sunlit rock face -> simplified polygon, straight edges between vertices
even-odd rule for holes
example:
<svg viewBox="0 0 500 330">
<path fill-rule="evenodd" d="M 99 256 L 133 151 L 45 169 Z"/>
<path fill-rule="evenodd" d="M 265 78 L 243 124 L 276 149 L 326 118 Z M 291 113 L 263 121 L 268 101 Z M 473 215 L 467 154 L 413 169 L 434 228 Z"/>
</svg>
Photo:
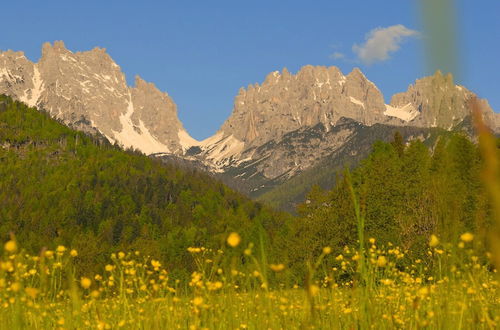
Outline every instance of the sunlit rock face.
<svg viewBox="0 0 500 330">
<path fill-rule="evenodd" d="M 357 141 L 373 126 L 453 129 L 470 115 L 469 101 L 476 95 L 462 86 L 455 85 L 451 76 L 439 73 L 418 80 L 405 91 L 394 95 L 389 105 L 385 103 L 381 91 L 356 68 L 345 76 L 337 67 L 305 66 L 294 75 L 286 69 L 270 73 L 261 84 L 254 84 L 240 90 L 234 101 L 233 112 L 216 133 L 203 141 L 197 141 L 190 137 L 179 120 L 175 103 L 167 94 L 158 90 L 153 84 L 136 77 L 133 88 L 127 85 L 123 72 L 103 48 L 82 52 L 71 52 L 60 42 L 43 44 L 41 59 L 36 64 L 27 59 L 22 52 L 0 51 L 0 92 L 47 111 L 53 116 L 74 128 L 91 133 L 100 133 L 111 142 L 149 154 L 176 156 L 201 165 L 205 170 L 226 175 L 230 180 L 252 182 L 248 187 L 253 190 L 263 187 L 266 181 L 283 182 L 316 165 L 330 155 L 341 153 L 349 141 Z M 494 113 L 485 100 L 480 100 L 486 122 L 494 131 L 499 132 L 500 115 Z M 368 137 L 361 139 L 368 145 L 374 142 Z M 350 146 L 349 152 L 355 152 L 355 146 Z M 380 132 L 384 127 L 369 130 Z"/>
<path fill-rule="evenodd" d="M 464 87 L 455 85 L 450 75 L 444 76 L 439 72 L 432 76 L 418 80 L 405 92 L 394 95 L 390 104 L 385 104 L 383 96 L 377 87 L 356 68 L 345 76 L 337 67 L 305 66 L 295 75 L 285 70 L 270 73 L 261 84 L 255 84 L 241 89 L 235 99 L 233 112 L 215 135 L 198 144 L 187 156 L 199 160 L 216 172 L 226 172 L 236 168 L 239 176 L 243 178 L 256 171 L 267 179 L 288 178 L 301 171 L 316 165 L 321 159 L 342 147 L 358 130 L 355 125 L 338 124 L 345 119 L 366 127 L 378 124 L 393 126 L 404 126 L 451 129 L 470 115 L 469 100 L 475 95 Z M 495 115 L 485 100 L 481 100 L 486 120 L 492 129 L 498 129 L 499 115 Z M 244 166 L 253 168 L 245 173 L 240 171 Z"/>
<path fill-rule="evenodd" d="M 53 44 L 47 43 L 43 45 L 41 58 L 38 63 L 33 63 L 27 59 L 22 52 L 7 51 L 0 54 L 0 92 L 11 96 L 30 105 L 46 110 L 53 116 L 68 125 L 84 131 L 102 133 L 111 143 L 115 142 L 124 147 L 137 149 L 147 154 L 162 152 L 180 154 L 184 151 L 183 146 L 193 141 L 185 131 L 177 116 L 176 105 L 168 95 L 158 90 L 153 84 L 147 83 L 138 77 L 134 87 L 129 87 L 121 70 L 104 49 L 96 48 L 90 51 L 74 53 L 64 47 L 64 43 L 60 41 Z"/>
<path fill-rule="evenodd" d="M 426 77 L 419 79 L 412 85 L 411 84 L 406 92 L 395 94 L 392 98 L 388 111 L 392 110 L 393 114 L 401 116 L 408 116 L 407 125 L 422 127 L 438 127 L 446 129 L 451 129 L 470 115 L 470 107 L 469 102 L 476 95 L 463 86 L 455 85 L 451 74 L 444 75 L 438 71 L 432 76 Z M 494 113 L 486 100 L 479 100 L 484 116 L 485 121 L 494 131 L 498 131 L 499 127 L 499 115 Z"/>
</svg>

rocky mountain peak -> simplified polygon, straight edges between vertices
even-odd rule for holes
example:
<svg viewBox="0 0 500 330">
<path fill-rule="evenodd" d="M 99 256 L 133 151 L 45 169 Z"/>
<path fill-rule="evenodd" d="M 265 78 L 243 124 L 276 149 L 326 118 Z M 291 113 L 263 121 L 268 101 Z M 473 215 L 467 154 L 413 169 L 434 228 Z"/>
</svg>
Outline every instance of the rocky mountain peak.
<svg viewBox="0 0 500 330">
<path fill-rule="evenodd" d="M 88 51 L 74 53 L 66 48 L 62 41 L 56 41 L 53 45 L 45 43 L 42 49 L 42 57 L 38 63 L 33 63 L 16 52 L 0 52 L 0 92 L 18 99 L 32 106 L 37 106 L 50 112 L 53 116 L 78 129 L 90 132 L 99 132 L 107 137 L 109 141 L 116 142 L 124 147 L 138 149 L 147 154 L 156 153 L 182 153 L 185 148 L 186 141 L 194 141 L 185 131 L 177 116 L 176 106 L 167 94 L 159 91 L 154 85 L 136 77 L 136 87 L 129 87 L 120 68 L 107 53 L 104 48 L 98 48 Z"/>
<path fill-rule="evenodd" d="M 66 49 L 64 42 L 44 43 L 40 62 L 32 63 L 20 52 L 8 51 L 0 52 L 0 91 L 32 106 L 43 108 L 70 126 L 89 132 L 100 132 L 112 142 L 116 142 L 126 148 L 136 148 L 147 154 L 164 153 L 191 156 L 196 154 L 196 158 L 217 171 L 264 156 L 262 147 L 266 145 L 270 156 L 275 145 L 288 136 L 287 141 L 298 141 L 305 134 L 328 151 L 330 147 L 320 141 L 320 136 L 329 136 L 340 146 L 357 124 L 369 127 L 375 124 L 387 124 L 403 126 L 438 127 L 449 129 L 462 121 L 469 113 L 468 100 L 475 95 L 464 87 L 455 85 L 452 75 L 437 72 L 432 76 L 419 79 L 404 92 L 395 95 L 387 106 L 379 89 L 356 67 L 346 76 L 336 67 L 306 65 L 294 74 L 285 69 L 269 73 L 262 83 L 256 83 L 240 89 L 234 101 L 233 112 L 215 135 L 201 142 L 195 140 L 186 132 L 178 118 L 176 105 L 168 95 L 136 75 L 134 86 L 128 86 L 124 74 L 104 48 L 95 48 L 89 51 L 75 52 Z M 279 176 L 293 169 L 302 156 L 296 154 L 284 159 L 280 169 L 272 168 L 272 164 L 263 162 L 265 176 Z M 500 125 L 500 116 L 493 113 L 487 102 L 482 101 L 487 122 L 498 130 Z M 277 154 L 268 157 L 272 159 L 282 157 Z M 347 126 L 342 124 L 346 119 L 351 122 Z M 290 145 L 286 142 L 282 147 L 286 150 Z M 317 160 L 310 158 L 310 165 Z M 346 128 L 340 133 L 340 126 Z"/>
<path fill-rule="evenodd" d="M 45 57 L 54 55 L 58 54 L 71 53 L 65 46 L 64 42 L 62 41 L 55 41 L 53 45 L 49 42 L 44 43 L 42 47 L 42 57 Z"/>
<path fill-rule="evenodd" d="M 22 58 L 26 59 L 25 54 L 23 51 L 14 51 L 9 49 L 1 53 L 0 54 L 4 59 L 17 59 Z"/>
<path fill-rule="evenodd" d="M 451 73 L 444 74 L 440 71 L 436 71 L 434 75 L 418 79 L 410 86 L 406 92 L 395 94 L 391 100 L 390 106 L 401 109 L 404 108 L 415 114 L 414 119 L 411 120 L 411 125 L 422 127 L 438 127 L 449 129 L 461 122 L 464 118 L 470 115 L 470 111 L 469 100 L 476 95 L 466 88 L 455 84 Z M 498 115 L 495 114 L 487 102 L 481 101 L 485 119 L 492 129 L 498 130 Z"/>
<path fill-rule="evenodd" d="M 196 158 L 203 160 L 205 164 L 218 171 L 264 157 L 275 159 L 283 157 L 285 163 L 293 158 L 296 163 L 301 158 L 293 153 L 288 156 L 269 154 L 263 157 L 262 149 L 265 144 L 269 150 L 285 137 L 323 131 L 320 135 L 328 135 L 330 131 L 338 129 L 345 118 L 369 127 L 375 124 L 382 124 L 396 126 L 437 127 L 450 129 L 462 121 L 469 115 L 468 101 L 474 94 L 463 87 L 455 85 L 451 75 L 438 72 L 432 76 L 417 80 L 406 92 L 394 95 L 390 104 L 385 104 L 382 92 L 358 68 L 354 68 L 349 74 L 345 75 L 336 67 L 329 67 L 306 65 L 293 75 L 286 69 L 269 73 L 262 84 L 255 83 L 240 89 L 235 99 L 233 112 L 215 135 L 197 144 Z M 291 163 L 278 169 L 265 160 L 260 165 L 264 177 L 274 178 L 293 172 L 296 166 Z M 498 129 L 500 116 L 493 113 L 487 102 L 483 102 L 488 122 Z M 345 131 L 346 136 L 351 134 Z"/>
<path fill-rule="evenodd" d="M 368 80 L 366 77 L 358 67 L 354 67 L 351 71 L 347 76 L 348 77 L 352 78 L 350 79 L 362 80 L 366 81 Z"/>
<path fill-rule="evenodd" d="M 267 75 L 262 85 L 252 85 L 245 89 L 241 89 L 235 100 L 233 113 L 220 130 L 226 135 L 232 135 L 242 142 L 258 145 L 273 139 L 287 132 L 306 126 L 313 126 L 319 123 L 330 126 L 342 117 L 352 118 L 364 123 L 371 124 L 377 121 L 378 117 L 383 117 L 385 106 L 382 95 L 378 89 L 359 70 L 355 70 L 345 77 L 338 68 L 306 65 L 293 75 L 283 68 L 282 73 L 275 71 Z"/>
<path fill-rule="evenodd" d="M 235 99 L 233 112 L 215 135 L 199 144 L 198 148 L 202 150 L 199 156 L 206 160 L 206 164 L 220 168 L 243 159 L 251 159 L 260 146 L 280 139 L 286 134 L 300 129 L 303 130 L 320 125 L 328 132 L 341 118 L 350 118 L 358 122 L 369 125 L 386 120 L 390 121 L 393 119 L 384 115 L 385 105 L 382 95 L 375 85 L 371 82 L 357 69 L 346 76 L 336 67 L 330 67 L 306 65 L 293 75 L 285 69 L 269 73 L 262 84 L 254 84 L 240 90 Z"/>
</svg>

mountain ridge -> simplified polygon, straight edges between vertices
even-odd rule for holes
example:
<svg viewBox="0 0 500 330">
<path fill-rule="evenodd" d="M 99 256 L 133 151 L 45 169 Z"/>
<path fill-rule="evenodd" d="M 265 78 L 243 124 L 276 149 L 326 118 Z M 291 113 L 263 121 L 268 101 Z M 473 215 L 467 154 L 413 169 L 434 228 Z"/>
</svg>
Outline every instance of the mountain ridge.
<svg viewBox="0 0 500 330">
<path fill-rule="evenodd" d="M 69 125 L 83 118 L 92 124 L 82 128 L 82 130 L 92 131 L 96 129 L 112 143 L 116 141 L 125 148 L 136 148 L 147 154 L 157 152 L 182 153 L 186 147 L 193 140 L 185 130 L 177 116 L 177 107 L 168 94 L 158 90 L 154 84 L 146 82 L 137 75 L 134 86 L 128 86 L 120 68 L 106 52 L 103 48 L 95 48 L 89 51 L 73 53 L 67 49 L 62 41 L 57 41 L 52 45 L 46 42 L 42 48 L 42 56 L 37 63 L 30 62 L 22 52 L 7 51 L 0 54 L 0 92 L 13 97 L 31 106 L 35 106 L 47 110 L 51 115 Z"/>
<path fill-rule="evenodd" d="M 461 93 L 469 98 L 475 94 L 462 86 L 454 85 L 451 75 L 444 75 L 438 71 L 435 75 L 418 79 L 404 92 L 393 94 L 390 104 L 385 104 L 382 93 L 357 67 L 345 76 L 335 65 L 330 67 L 306 65 L 293 75 L 285 68 L 269 73 L 261 84 L 250 84 L 246 89 L 242 87 L 235 98 L 233 112 L 215 134 L 201 141 L 192 138 L 182 125 L 177 115 L 177 107 L 168 94 L 157 89 L 155 85 L 136 76 L 134 86 L 128 86 L 123 73 L 104 48 L 96 47 L 88 51 L 70 52 L 62 41 L 55 41 L 53 45 L 46 43 L 42 46 L 42 56 L 36 64 L 27 59 L 22 51 L 15 52 L 10 50 L 0 53 L 0 91 L 32 106 L 43 107 L 57 118 L 69 123 L 82 116 L 95 125 L 98 130 L 112 142 L 117 141 L 125 147 L 133 147 L 147 154 L 160 152 L 182 154 L 192 146 L 208 146 L 227 138 L 225 145 L 233 146 L 234 151 L 241 151 L 240 141 L 251 146 L 259 145 L 303 126 L 315 126 L 319 121 L 330 127 L 334 122 L 329 117 L 347 117 L 369 125 L 378 122 L 398 125 L 398 119 L 415 126 L 451 125 L 450 120 L 440 119 L 434 124 L 431 120 L 443 115 L 429 110 L 440 105 L 426 106 L 422 90 L 440 85 L 450 89 L 455 86 L 459 98 Z M 286 102 L 311 99 L 315 101 L 303 105 L 302 113 L 293 108 L 286 112 L 279 108 L 278 115 L 285 116 L 285 127 L 274 124 L 270 127 L 256 129 L 256 125 L 263 120 L 262 114 L 269 114 L 269 109 L 291 106 Z M 97 88 L 109 92 L 99 96 L 108 98 L 106 104 L 94 104 L 88 100 L 82 100 L 82 94 L 88 94 Z M 494 122 L 496 130 L 500 124 L 500 120 L 484 99 L 483 104 L 490 122 Z M 85 103 L 90 103 L 101 112 L 89 112 Z M 246 129 L 242 132 L 233 126 L 240 121 Z M 460 104 L 460 116 L 465 118 L 464 105 Z M 93 80 L 86 80 L 91 69 L 99 72 L 91 72 Z M 165 130 L 162 126 L 173 127 L 179 131 Z M 105 122 L 95 118 L 107 114 Z M 325 107 L 331 107 L 334 111 L 324 111 Z M 130 102 L 134 108 L 134 112 L 130 112 Z M 137 136 L 134 131 L 145 133 Z M 79 85 L 71 84 L 79 79 Z M 118 123 L 112 121 L 118 116 Z M 66 84 L 71 87 L 60 86 Z"/>
<path fill-rule="evenodd" d="M 112 143 L 166 159 L 180 157 L 190 164 L 225 178 L 227 182 L 246 187 L 243 191 L 251 196 L 269 188 L 269 184 L 281 183 L 319 164 L 322 160 L 336 153 L 357 136 L 364 136 L 372 125 L 381 125 L 389 130 L 395 127 L 440 128 L 448 131 L 459 125 L 469 114 L 468 101 L 476 95 L 464 87 L 455 84 L 450 74 L 444 75 L 438 71 L 434 75 L 418 79 L 403 92 L 393 95 L 389 104 L 385 103 L 382 93 L 357 67 L 345 76 L 338 67 L 305 65 L 294 75 L 286 69 L 269 73 L 262 83 L 251 84 L 246 88 L 241 88 L 234 100 L 233 111 L 215 134 L 199 142 L 191 137 L 178 118 L 176 105 L 169 95 L 136 75 L 135 86 L 128 86 L 123 72 L 103 48 L 73 53 L 67 49 L 61 40 L 53 44 L 45 43 L 42 48 L 42 58 L 36 63 L 29 61 L 22 52 L 7 51 L 0 54 L 0 92 L 30 105 L 44 109 L 67 125 L 92 133 L 100 133 Z M 481 100 L 486 121 L 494 131 L 500 132 L 500 114 L 494 113 L 486 100 Z M 345 120 L 351 121 L 347 126 Z"/>
</svg>

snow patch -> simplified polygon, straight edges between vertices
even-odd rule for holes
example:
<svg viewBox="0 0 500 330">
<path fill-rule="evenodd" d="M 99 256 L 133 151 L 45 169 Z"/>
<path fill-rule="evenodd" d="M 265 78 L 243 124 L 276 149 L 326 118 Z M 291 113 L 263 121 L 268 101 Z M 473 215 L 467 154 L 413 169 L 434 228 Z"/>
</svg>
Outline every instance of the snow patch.
<svg viewBox="0 0 500 330">
<path fill-rule="evenodd" d="M 297 112 L 294 114 L 292 114 L 292 116 L 293 120 L 299 123 L 299 126 L 302 126 L 301 117 Z"/>
<path fill-rule="evenodd" d="M 213 160 L 217 165 L 222 166 L 226 165 L 226 161 L 232 156 L 239 154 L 243 150 L 244 146 L 244 142 L 239 140 L 232 135 L 224 138 L 216 145 L 211 149 L 209 154 L 207 158 Z"/>
<path fill-rule="evenodd" d="M 139 127 L 140 133 L 136 131 L 135 126 L 132 121 L 131 117 L 134 111 L 130 93 L 129 92 L 129 97 L 127 111 L 125 114 L 120 115 L 119 119 L 122 126 L 121 132 L 113 131 L 114 137 L 124 148 L 132 147 L 138 149 L 147 155 L 162 152 L 170 152 L 167 146 L 158 141 L 149 131 L 141 120 L 139 120 Z"/>
<path fill-rule="evenodd" d="M 185 151 L 189 149 L 190 147 L 199 145 L 201 143 L 200 142 L 190 136 L 185 130 L 181 129 L 178 132 L 178 134 L 179 142 L 181 146 L 183 151 Z"/>
<path fill-rule="evenodd" d="M 120 95 L 119 94 L 118 91 L 113 87 L 112 87 L 105 85 L 104 84 L 104 88 L 110 92 L 116 94 Z"/>
<path fill-rule="evenodd" d="M 411 103 L 408 103 L 402 107 L 395 107 L 386 104 L 386 109 L 384 113 L 384 115 L 398 118 L 408 122 L 412 120 L 419 115 L 419 114 L 418 110 L 413 107 Z"/>
<path fill-rule="evenodd" d="M 33 81 L 34 87 L 32 91 L 31 96 L 30 102 L 32 102 L 33 106 L 37 103 L 40 97 L 43 90 L 43 82 L 39 71 L 37 65 L 35 65 L 34 68 L 34 74 Z"/>
<path fill-rule="evenodd" d="M 361 101 L 351 96 L 350 97 L 350 101 L 355 104 L 362 106 L 364 108 L 365 108 L 365 104 Z"/>
<path fill-rule="evenodd" d="M 333 89 L 332 88 L 329 75 L 328 76 L 327 81 L 324 83 L 327 84 L 329 87 L 329 89 Z"/>
<path fill-rule="evenodd" d="M 224 136 L 224 132 L 222 131 L 196 144 L 205 151 L 204 152 L 208 161 L 207 165 L 211 166 L 215 172 L 222 172 L 223 167 L 230 165 L 233 157 L 240 154 L 244 149 L 245 143 L 239 140 L 232 135 Z"/>
<path fill-rule="evenodd" d="M 32 79 L 33 85 L 34 87 L 30 89 L 25 90 L 23 94 L 24 95 L 19 96 L 19 100 L 25 103 L 29 106 L 31 107 L 35 107 L 41 95 L 43 88 L 43 82 L 40 75 L 37 65 L 35 65 L 34 68 L 34 74 Z M 28 98 L 28 91 L 31 91 L 31 94 Z"/>
<path fill-rule="evenodd" d="M 0 67 L 0 76 L 5 76 L 5 78 L 9 78 L 10 74 L 10 72 L 6 69 L 2 67 L 1 69 Z"/>
<path fill-rule="evenodd" d="M 115 143 L 115 140 L 107 135 L 103 133 L 104 135 L 107 139 L 112 145 Z"/>
<path fill-rule="evenodd" d="M 76 62 L 78 61 L 72 57 L 68 56 L 64 54 L 61 54 L 60 57 L 63 61 L 67 61 Z"/>
</svg>

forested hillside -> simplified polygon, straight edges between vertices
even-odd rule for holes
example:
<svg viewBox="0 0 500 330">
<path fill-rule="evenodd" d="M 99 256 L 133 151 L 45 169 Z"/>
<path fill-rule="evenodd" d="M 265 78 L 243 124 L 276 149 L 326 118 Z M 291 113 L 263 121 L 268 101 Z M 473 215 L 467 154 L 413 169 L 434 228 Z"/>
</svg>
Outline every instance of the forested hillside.
<svg viewBox="0 0 500 330">
<path fill-rule="evenodd" d="M 330 246 L 339 252 L 343 246 L 356 244 L 357 220 L 351 192 L 352 187 L 361 209 L 361 215 L 365 220 L 366 238 L 373 237 L 382 244 L 392 243 L 403 248 L 414 258 L 424 258 L 428 239 L 433 234 L 437 235 L 447 242 L 454 242 L 462 232 L 474 232 L 478 237 L 476 249 L 485 249 L 482 243 L 487 241 L 486 236 L 492 222 L 491 207 L 488 203 L 488 196 L 481 180 L 482 160 L 478 147 L 464 134 L 457 133 L 440 137 L 432 149 L 417 140 L 405 145 L 401 136 L 398 132 L 391 143 L 378 142 L 374 144 L 372 153 L 350 174 L 346 172 L 337 177 L 337 183 L 332 190 L 324 190 L 316 185 L 309 193 L 306 201 L 297 208 L 302 220 L 296 222 L 294 232 L 291 236 L 289 246 L 291 247 L 289 259 L 295 262 L 309 259 L 313 256 L 319 254 L 324 246 Z"/>
<path fill-rule="evenodd" d="M 290 179 L 280 184 L 276 185 L 269 190 L 262 194 L 258 195 L 256 199 L 271 205 L 277 209 L 284 210 L 294 213 L 298 204 L 304 201 L 305 197 L 313 185 L 318 185 L 324 189 L 331 189 L 335 185 L 337 173 L 341 172 L 346 168 L 354 168 L 371 153 L 373 144 L 377 141 L 391 141 L 395 133 L 398 132 L 404 137 L 404 142 L 410 141 L 416 138 L 422 139 L 425 145 L 429 147 L 433 146 L 439 136 L 451 134 L 442 128 L 427 128 L 406 126 L 402 127 L 380 124 L 369 126 L 362 125 L 356 122 L 345 120 L 349 124 L 349 128 L 355 132 L 352 137 L 337 150 L 328 156 L 323 158 L 318 164 L 304 171 Z"/>
<path fill-rule="evenodd" d="M 258 240 L 262 226 L 271 239 L 287 217 L 252 201 L 202 173 L 170 166 L 132 151 L 124 151 L 101 140 L 70 129 L 52 119 L 47 115 L 5 96 L 0 96 L 0 234 L 5 241 L 12 232 L 24 248 L 33 253 L 37 253 L 44 247 L 52 249 L 59 245 L 71 246 L 79 251 L 79 267 L 89 269 L 101 265 L 111 252 L 122 250 L 138 250 L 159 258 L 174 272 L 189 273 L 193 261 L 188 255 L 187 248 L 194 245 L 217 248 L 223 244 L 227 233 L 236 230 L 248 239 Z"/>
<path fill-rule="evenodd" d="M 376 142 L 370 154 L 350 175 L 339 173 L 332 191 L 315 186 L 297 210 L 299 216 L 295 218 L 252 201 L 201 172 L 166 164 L 132 151 L 123 151 L 101 139 L 88 137 L 51 119 L 48 115 L 2 96 L 0 100 L 0 233 L 6 241 L 12 232 L 24 248 L 36 254 L 44 247 L 52 249 L 59 245 L 71 246 L 79 251 L 79 268 L 91 269 L 105 260 L 111 252 L 138 250 L 161 259 L 175 276 L 184 277 L 193 269 L 193 260 L 186 249 L 191 246 L 222 247 L 229 232 L 238 232 L 246 244 L 264 242 L 267 259 L 287 262 L 296 278 L 302 277 L 306 261 L 321 253 L 323 247 L 328 246 L 338 252 L 346 245 L 356 244 L 357 220 L 351 192 L 353 188 L 366 224 L 366 237 L 375 237 L 382 243 L 396 244 L 409 251 L 411 257 L 422 258 L 429 235 L 436 234 L 445 241 L 453 241 L 461 232 L 470 231 L 484 237 L 491 221 L 490 208 L 480 177 L 482 161 L 478 148 L 464 133 L 441 135 L 430 148 L 417 140 L 406 145 L 398 132 L 391 143 Z"/>
</svg>

